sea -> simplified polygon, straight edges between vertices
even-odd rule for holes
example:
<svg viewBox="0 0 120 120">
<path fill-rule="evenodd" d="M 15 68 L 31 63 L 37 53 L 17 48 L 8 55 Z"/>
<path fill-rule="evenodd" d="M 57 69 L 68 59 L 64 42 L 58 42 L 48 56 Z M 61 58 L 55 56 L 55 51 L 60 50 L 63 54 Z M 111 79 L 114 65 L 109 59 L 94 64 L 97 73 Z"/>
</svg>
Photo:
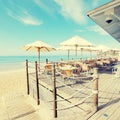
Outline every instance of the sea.
<svg viewBox="0 0 120 120">
<path fill-rule="evenodd" d="M 27 59 L 29 62 L 33 62 L 38 61 L 38 56 L 0 56 L 0 71 L 11 70 L 12 70 L 23 68 L 24 70 L 26 61 Z M 50 62 L 52 61 L 55 62 L 59 62 L 61 60 L 68 60 L 68 56 L 66 55 L 51 55 L 49 56 L 40 56 L 40 61 L 41 63 L 45 63 L 47 58 L 49 63 Z M 71 60 L 76 59 L 75 56 L 73 55 L 72 54 L 69 58 L 69 60 Z M 87 56 L 82 57 L 82 59 L 87 59 L 89 56 L 90 55 L 85 55 Z M 77 59 L 81 59 L 80 57 L 78 58 Z"/>
</svg>

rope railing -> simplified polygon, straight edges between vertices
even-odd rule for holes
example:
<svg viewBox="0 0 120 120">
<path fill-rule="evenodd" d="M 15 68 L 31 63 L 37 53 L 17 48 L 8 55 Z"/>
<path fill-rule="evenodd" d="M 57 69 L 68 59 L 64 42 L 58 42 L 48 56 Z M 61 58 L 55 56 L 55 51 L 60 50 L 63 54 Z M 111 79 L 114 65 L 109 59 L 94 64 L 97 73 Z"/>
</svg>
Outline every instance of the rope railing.
<svg viewBox="0 0 120 120">
<path fill-rule="evenodd" d="M 63 86 L 71 88 L 76 91 L 78 91 L 88 87 L 90 85 L 85 86 L 81 89 L 76 89 L 71 86 L 66 84 L 61 81 L 56 80 L 58 81 L 55 82 L 61 83 Z M 90 81 L 88 82 L 90 83 L 92 81 L 96 80 L 94 79 Z M 59 85 L 58 89 L 60 87 Z"/>
<path fill-rule="evenodd" d="M 53 66 L 55 66 L 51 69 L 52 73 L 51 71 L 52 74 L 46 74 L 44 71 L 44 69 L 40 70 L 40 72 L 38 71 L 39 67 L 37 63 L 36 70 L 34 65 L 33 67 L 35 71 L 29 71 L 28 74 L 29 74 L 27 79 L 29 79 L 31 76 L 31 81 L 33 81 L 36 85 L 34 83 L 34 87 L 37 87 L 37 85 L 38 84 L 40 88 L 42 85 L 40 81 L 43 79 L 43 82 L 45 78 L 46 82 L 48 80 L 50 80 L 51 83 L 54 83 L 54 85 L 53 84 L 49 84 L 52 85 L 53 89 L 48 90 L 53 94 L 54 94 L 54 99 L 50 100 L 46 100 L 45 102 L 51 106 L 54 105 L 53 107 L 55 108 L 51 109 L 49 110 L 54 110 L 54 117 L 57 117 L 58 115 L 58 113 L 56 112 L 66 110 L 77 107 L 81 108 L 80 107 L 80 105 L 84 103 L 89 103 L 89 99 L 93 106 L 94 106 L 93 109 L 95 112 L 98 110 L 98 93 L 103 94 L 106 92 L 109 94 L 111 94 L 111 96 L 109 96 L 109 102 L 114 96 L 114 94 L 118 95 L 120 94 L 119 92 L 117 93 L 115 88 L 113 93 L 110 92 L 105 90 L 106 89 L 100 90 L 98 90 L 98 76 L 97 72 L 94 71 L 94 74 L 92 75 L 93 79 L 87 80 L 87 84 L 80 84 L 81 86 L 81 88 L 75 88 L 74 85 L 67 84 L 67 83 L 62 81 L 63 78 L 67 76 L 61 77 L 64 75 L 58 69 L 53 62 Z M 60 94 L 58 90 L 62 91 L 63 89 L 61 88 L 67 88 L 71 90 L 72 92 L 66 96 Z M 36 96 L 37 92 L 37 91 L 41 92 L 35 88 L 34 90 L 33 88 L 34 95 L 37 99 L 37 101 L 40 105 L 40 96 Z M 60 102 L 69 102 L 69 105 L 63 105 L 64 107 L 58 105 L 63 103 Z M 108 81 L 116 80 L 116 78 L 112 77 L 108 79 L 110 80 Z M 38 82 L 37 84 L 36 82 L 36 71 L 37 71 Z M 29 69 L 33 68 L 29 65 L 28 68 Z M 107 82 L 111 85 L 113 83 Z M 74 75 L 72 79 L 75 80 L 73 79 L 75 78 Z M 30 92 L 28 88 L 28 93 Z M 57 98 L 61 98 L 62 99 L 57 99 Z M 81 76 L 77 78 L 79 79 Z M 30 86 L 28 85 L 28 87 L 32 87 Z M 58 78 L 62 77 L 61 78 L 61 79 Z M 29 83 L 31 82 L 29 81 L 28 81 Z M 115 87 L 117 86 L 117 83 L 116 85 Z M 59 106 L 60 108 L 57 107 Z M 39 89 L 38 87 L 37 89 Z M 108 86 L 109 88 L 109 85 Z M 92 98 L 94 99 L 91 99 Z"/>
<path fill-rule="evenodd" d="M 95 94 L 98 94 L 98 91 L 96 90 L 92 90 L 91 88 L 91 94 L 81 100 L 80 101 L 73 104 L 74 103 L 70 102 L 71 105 L 66 107 L 57 109 L 57 111 L 59 111 L 66 110 L 71 108 L 76 107 L 81 104 L 83 103 L 89 98 Z M 77 91 L 74 93 L 68 98 L 66 98 L 62 100 L 57 100 L 57 102 L 64 101 L 69 101 L 69 99 L 70 99 L 81 90 L 83 89 L 79 89 L 79 91 Z M 49 101 L 52 102 L 54 101 Z M 94 80 L 93 79 L 93 81 L 94 81 Z"/>
<path fill-rule="evenodd" d="M 54 110 L 54 117 L 57 117 L 57 111 L 66 110 L 74 107 L 78 107 L 79 105 L 83 103 L 89 98 L 93 96 L 94 99 L 93 100 L 95 108 L 97 111 L 98 103 L 98 83 L 96 83 L 97 78 L 98 80 L 97 74 L 96 77 L 95 75 L 93 79 L 88 82 L 86 86 L 82 86 L 82 88 L 74 88 L 74 87 L 67 84 L 62 81 L 61 81 L 57 79 L 57 75 L 59 74 L 59 79 L 62 75 L 62 73 L 58 71 L 59 70 L 54 67 L 56 67 L 55 63 L 53 63 L 52 74 L 53 75 L 48 75 L 43 72 L 42 71 L 42 75 L 40 71 L 39 73 L 39 68 L 37 62 L 35 62 L 34 70 L 36 70 L 31 72 L 28 70 L 31 69 L 30 65 L 28 65 L 28 61 L 26 59 L 26 67 L 27 83 L 27 94 L 30 94 L 30 87 L 31 87 L 33 86 L 31 86 L 30 85 L 30 78 L 31 76 L 31 81 L 32 81 L 37 84 L 35 85 L 34 83 L 33 87 L 34 87 L 36 86 L 36 88 L 32 88 L 33 90 L 34 96 L 36 93 L 37 103 L 39 106 L 40 102 L 40 92 L 39 87 L 43 86 L 42 85 L 41 82 L 40 82 L 43 77 L 46 80 L 50 80 L 53 85 L 53 90 L 51 90 L 49 91 L 53 93 L 53 98 L 55 99 L 48 101 L 45 102 L 49 103 L 53 103 L 53 109 L 51 110 Z M 73 93 L 71 95 L 67 95 L 69 96 L 65 98 L 62 96 L 62 94 L 57 93 L 57 91 L 60 87 L 62 89 L 63 85 L 65 89 L 66 88 L 71 89 Z M 75 103 L 70 100 L 74 98 L 76 99 L 75 95 L 81 94 L 85 93 L 85 91 L 82 93 L 83 90 L 89 91 L 91 93 L 85 94 L 84 94 L 83 98 L 77 102 L 75 102 Z M 66 101 L 70 103 L 72 105 L 61 108 L 58 108 L 59 101 L 60 102 L 62 101 Z M 90 88 L 89 85 L 92 83 L 90 82 L 94 82 L 91 84 L 94 84 L 94 88 Z M 59 99 L 57 100 L 57 97 L 63 98 L 59 100 Z M 31 84 L 32 85 L 32 82 Z"/>
<path fill-rule="evenodd" d="M 82 92 L 80 91 L 84 89 L 82 88 L 78 90 L 72 94 L 68 97 L 61 100 L 56 100 L 59 102 L 61 102 L 67 100 L 67 101 L 73 98 L 74 98 L 74 96 L 80 92 Z M 88 91 L 91 91 L 89 92 L 95 93 L 97 91 L 93 91 L 92 89 Z M 53 100 L 49 101 L 47 102 L 53 102 Z M 88 94 L 87 93 L 87 95 L 88 95 Z"/>
<path fill-rule="evenodd" d="M 74 103 L 70 103 L 71 105 L 67 107 L 56 109 L 59 111 L 66 110 L 77 106 L 83 103 L 84 103 L 84 101 L 93 95 L 93 93 L 91 94 L 80 101 L 76 103 L 72 104 Z"/>
<path fill-rule="evenodd" d="M 94 72 L 95 76 L 94 74 L 94 78 L 93 83 L 94 81 L 93 85 L 94 89 L 93 87 L 92 93 L 80 101 L 74 104 L 71 102 L 71 106 L 66 107 L 64 108 L 58 109 L 57 107 L 53 109 L 55 110 L 53 111 L 62 110 L 68 109 L 81 104 L 88 98 L 92 96 L 93 96 L 93 98 L 95 113 L 98 109 L 98 79 L 97 70 L 96 68 Z M 53 102 L 55 103 L 59 101 L 59 100 L 55 100 L 55 98 Z M 68 87 L 65 83 L 64 86 L 65 84 L 65 88 L 67 86 Z M 68 101 L 68 99 L 63 99 L 66 100 Z M 77 93 L 76 91 L 75 95 Z M 71 95 L 70 97 L 72 97 Z M 57 80 L 57 82 L 58 82 L 58 81 Z M 55 85 L 55 87 L 56 87 L 56 86 Z M 76 90 L 76 89 L 75 88 L 75 90 Z M 80 91 L 80 90 L 79 89 L 79 91 Z M 73 95 L 74 95 L 74 94 L 73 93 Z M 60 100 L 60 101 L 61 101 L 62 100 Z"/>
</svg>

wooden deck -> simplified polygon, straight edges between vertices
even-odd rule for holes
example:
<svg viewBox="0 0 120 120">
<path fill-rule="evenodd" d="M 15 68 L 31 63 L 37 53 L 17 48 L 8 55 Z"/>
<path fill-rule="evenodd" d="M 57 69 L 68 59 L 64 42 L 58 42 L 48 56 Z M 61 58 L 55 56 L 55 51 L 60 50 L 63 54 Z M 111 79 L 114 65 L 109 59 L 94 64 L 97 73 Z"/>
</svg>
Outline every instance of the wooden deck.
<svg viewBox="0 0 120 120">
<path fill-rule="evenodd" d="M 120 117 L 119 113 L 120 109 L 120 78 L 116 78 L 114 74 L 112 74 L 109 72 L 102 72 L 104 73 L 99 73 L 99 111 L 94 114 L 94 111 L 92 111 L 93 104 L 92 97 L 91 97 L 86 100 L 85 100 L 84 104 L 79 105 L 77 107 L 72 108 L 71 110 L 71 108 L 61 112 L 62 111 L 58 111 L 59 115 L 58 120 L 62 117 L 59 116 L 63 116 L 64 112 L 65 112 L 69 114 L 69 118 L 68 115 L 65 120 L 70 119 L 72 120 L 72 116 L 74 116 L 74 118 L 81 120 L 89 119 L 90 120 L 118 120 L 119 116 Z M 69 98 L 70 95 L 74 93 L 74 89 L 81 89 L 83 86 L 87 88 L 85 91 L 85 89 L 80 91 L 80 93 L 62 104 L 60 103 L 62 105 L 59 105 L 59 101 L 58 104 L 59 106 L 64 108 L 63 106 L 67 107 L 69 106 L 67 102 L 69 102 L 73 104 L 77 103 L 77 102 L 82 100 L 85 97 L 90 94 L 90 91 L 89 91 L 92 87 L 92 81 L 91 84 L 89 79 L 87 80 L 82 80 L 78 81 L 78 83 L 69 88 L 70 87 L 61 86 L 60 83 L 57 83 L 58 89 L 58 95 L 63 97 L 63 99 L 65 99 Z M 52 83 L 49 75 L 48 79 L 40 79 L 40 84 L 48 89 L 50 89 L 52 92 Z M 68 112 L 68 111 L 72 111 L 74 114 Z M 59 79 L 60 81 L 60 77 L 55 79 Z M 59 97 L 58 99 L 60 99 Z M 59 107 L 58 108 L 59 110 Z M 65 118 L 65 115 L 64 116 Z M 85 117 L 86 116 L 88 117 Z"/>
<path fill-rule="evenodd" d="M 107 74 L 107 76 L 105 73 L 100 75 L 99 86 L 99 111 L 90 118 L 89 120 L 119 120 L 120 118 L 120 78 L 115 78 L 115 76 L 111 74 Z"/>
</svg>

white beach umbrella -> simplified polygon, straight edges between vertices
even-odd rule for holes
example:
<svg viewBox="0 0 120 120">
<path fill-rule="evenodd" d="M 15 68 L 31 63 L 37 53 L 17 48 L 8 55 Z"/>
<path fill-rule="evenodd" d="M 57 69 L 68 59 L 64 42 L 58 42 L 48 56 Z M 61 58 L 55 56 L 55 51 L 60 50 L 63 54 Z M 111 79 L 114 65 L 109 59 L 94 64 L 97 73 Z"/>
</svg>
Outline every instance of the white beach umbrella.
<svg viewBox="0 0 120 120">
<path fill-rule="evenodd" d="M 98 55 L 103 55 L 103 53 L 105 53 L 110 50 L 110 48 L 104 45 L 98 45 L 98 47 L 97 45 L 95 49 L 98 51 Z"/>
<path fill-rule="evenodd" d="M 82 55 L 82 51 L 89 52 L 90 52 L 91 59 L 92 57 L 92 52 L 97 52 L 98 51 L 95 46 L 91 47 L 81 47 L 77 49 L 79 50 L 80 48 L 81 52 L 81 56 Z"/>
<path fill-rule="evenodd" d="M 119 52 L 120 52 L 120 49 L 115 48 L 111 48 L 110 51 Z"/>
<path fill-rule="evenodd" d="M 118 57 L 120 52 L 120 49 L 114 48 L 110 48 L 110 50 L 108 52 L 109 55 L 112 55 L 112 58 L 114 56 Z"/>
<path fill-rule="evenodd" d="M 57 48 L 57 50 L 61 50 L 68 51 L 68 61 L 69 59 L 70 51 L 74 51 L 73 50 L 75 51 L 75 47 L 73 46 L 61 46 Z"/>
<path fill-rule="evenodd" d="M 32 43 L 31 43 L 24 46 L 24 48 L 27 52 L 28 50 L 33 51 L 37 51 L 38 53 L 38 58 L 39 68 L 40 68 L 40 52 L 48 52 L 56 50 L 56 49 L 46 43 L 45 43 L 41 41 L 37 41 Z M 39 69 L 39 70 L 40 70 L 40 69 Z"/>
<path fill-rule="evenodd" d="M 96 47 L 96 51 L 97 50 L 101 52 L 105 52 L 110 50 L 110 48 L 104 45 L 99 45 Z"/>
<path fill-rule="evenodd" d="M 62 46 L 70 46 L 74 47 L 76 56 L 77 59 L 77 55 L 78 47 L 89 47 L 93 46 L 93 44 L 82 38 L 78 36 L 75 36 L 59 44 Z"/>
</svg>

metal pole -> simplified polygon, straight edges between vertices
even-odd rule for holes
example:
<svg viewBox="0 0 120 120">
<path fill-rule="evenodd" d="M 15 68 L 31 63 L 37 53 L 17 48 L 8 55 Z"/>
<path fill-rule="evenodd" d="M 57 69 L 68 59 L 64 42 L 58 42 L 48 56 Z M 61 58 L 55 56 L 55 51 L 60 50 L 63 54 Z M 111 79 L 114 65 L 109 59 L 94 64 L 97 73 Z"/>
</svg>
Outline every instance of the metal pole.
<svg viewBox="0 0 120 120">
<path fill-rule="evenodd" d="M 37 61 L 35 61 L 35 65 L 36 73 L 36 81 L 37 93 L 37 103 L 39 106 L 40 102 L 39 89 L 39 83 L 38 76 L 38 72 Z"/>
<path fill-rule="evenodd" d="M 75 49 L 76 55 L 76 61 L 77 59 L 77 47 L 79 46 L 75 45 Z"/>
<path fill-rule="evenodd" d="M 30 92 L 29 83 L 29 79 L 28 66 L 28 60 L 26 60 L 26 70 L 27 82 L 27 93 L 29 96 Z"/>
<path fill-rule="evenodd" d="M 53 105 L 54 109 L 53 107 L 54 113 L 54 118 L 57 118 L 57 93 L 56 86 L 56 82 L 55 71 L 56 73 L 55 68 L 55 63 L 53 66 L 53 74 L 52 72 L 53 78 L 52 76 L 53 80 L 53 90 L 54 100 L 54 104 L 53 102 L 54 106 Z"/>
<path fill-rule="evenodd" d="M 40 71 L 40 48 L 38 48 L 38 63 L 39 73 Z"/>
<path fill-rule="evenodd" d="M 69 48 L 68 51 L 68 59 L 69 61 L 70 52 Z"/>
<path fill-rule="evenodd" d="M 98 110 L 98 69 L 96 68 L 94 68 L 94 75 L 93 88 L 93 103 L 95 112 L 99 111 Z"/>
</svg>

